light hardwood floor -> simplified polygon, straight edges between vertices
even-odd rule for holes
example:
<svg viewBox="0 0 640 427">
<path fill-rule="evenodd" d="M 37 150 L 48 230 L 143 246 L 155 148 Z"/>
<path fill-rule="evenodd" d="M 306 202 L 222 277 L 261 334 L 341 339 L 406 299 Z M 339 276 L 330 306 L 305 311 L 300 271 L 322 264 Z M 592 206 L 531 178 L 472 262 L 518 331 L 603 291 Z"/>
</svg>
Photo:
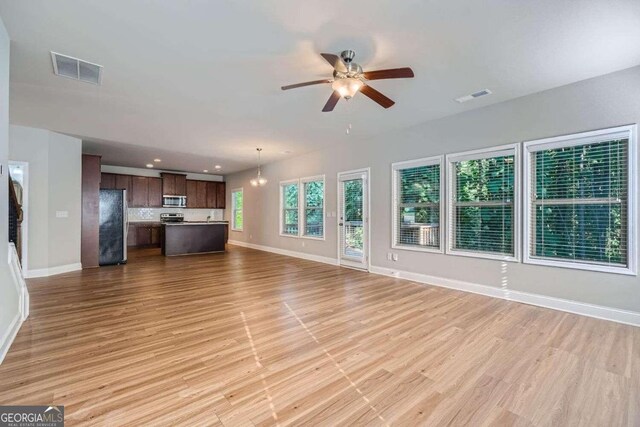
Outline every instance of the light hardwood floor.
<svg viewBox="0 0 640 427">
<path fill-rule="evenodd" d="M 232 246 L 228 253 L 167 259 L 142 250 L 125 266 L 104 268 L 28 281 L 32 300 L 31 318 L 23 325 L 0 371 L 0 404 L 65 404 L 67 425 L 369 425 L 541 425 L 640 426 L 640 328 L 480 296 Z"/>
</svg>

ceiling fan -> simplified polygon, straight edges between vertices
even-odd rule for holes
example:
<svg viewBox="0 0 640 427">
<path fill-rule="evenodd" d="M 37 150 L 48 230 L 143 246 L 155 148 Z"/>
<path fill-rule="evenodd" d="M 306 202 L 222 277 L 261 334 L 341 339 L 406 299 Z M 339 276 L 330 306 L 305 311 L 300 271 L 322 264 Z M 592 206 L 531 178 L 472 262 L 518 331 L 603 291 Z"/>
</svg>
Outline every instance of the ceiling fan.
<svg viewBox="0 0 640 427">
<path fill-rule="evenodd" d="M 338 56 L 333 54 L 321 53 L 322 57 L 334 68 L 333 79 L 324 79 L 284 86 L 280 89 L 287 90 L 307 86 L 319 84 L 331 83 L 333 92 L 322 110 L 324 112 L 329 112 L 333 110 L 340 98 L 350 99 L 359 91 L 386 109 L 396 103 L 367 84 L 368 80 L 375 80 L 399 78 L 410 78 L 415 77 L 412 69 L 408 67 L 364 72 L 359 64 L 353 62 L 355 55 L 354 50 L 345 50 Z"/>
</svg>

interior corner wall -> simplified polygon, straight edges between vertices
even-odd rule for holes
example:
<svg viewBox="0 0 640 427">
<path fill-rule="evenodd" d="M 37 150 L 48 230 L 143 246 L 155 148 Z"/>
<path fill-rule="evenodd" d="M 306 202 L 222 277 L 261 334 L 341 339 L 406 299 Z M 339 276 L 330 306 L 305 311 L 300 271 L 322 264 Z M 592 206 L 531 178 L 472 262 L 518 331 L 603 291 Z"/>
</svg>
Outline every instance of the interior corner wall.
<svg viewBox="0 0 640 427">
<path fill-rule="evenodd" d="M 2 170 L 0 177 L 0 363 L 10 344 L 13 336 L 19 326 L 20 305 L 20 297 L 12 276 L 8 262 L 8 158 L 8 125 L 9 82 L 10 41 L 4 25 L 0 19 L 0 163 Z"/>
<path fill-rule="evenodd" d="M 28 177 L 28 201 L 27 218 L 28 236 L 27 247 L 28 251 L 27 274 L 37 271 L 45 272 L 51 269 L 76 267 L 80 262 L 81 196 L 81 147 L 81 140 L 41 129 L 13 125 L 9 126 L 9 160 L 27 162 L 29 166 Z M 57 212 L 67 212 L 68 217 L 57 217 Z"/>
<path fill-rule="evenodd" d="M 263 174 L 268 180 L 266 187 L 254 188 L 248 182 L 255 174 L 255 169 L 227 175 L 227 204 L 231 207 L 231 190 L 242 187 L 244 191 L 244 228 L 242 232 L 230 231 L 230 240 L 329 258 L 337 258 L 337 218 L 326 218 L 326 238 L 322 241 L 279 236 L 279 181 L 325 173 L 326 179 L 326 211 L 337 211 L 337 172 L 371 167 L 371 266 L 431 276 L 447 280 L 471 283 L 580 302 L 640 313 L 640 283 L 638 277 L 499 261 L 450 255 L 391 249 L 391 163 L 396 162 L 489 147 L 640 122 L 640 66 L 625 70 L 432 121 L 407 129 L 359 139 L 336 130 L 336 144 L 324 149 L 263 166 Z M 386 260 L 388 251 L 400 254 L 397 262 Z M 230 220 L 231 210 L 227 208 L 226 215 Z"/>
</svg>

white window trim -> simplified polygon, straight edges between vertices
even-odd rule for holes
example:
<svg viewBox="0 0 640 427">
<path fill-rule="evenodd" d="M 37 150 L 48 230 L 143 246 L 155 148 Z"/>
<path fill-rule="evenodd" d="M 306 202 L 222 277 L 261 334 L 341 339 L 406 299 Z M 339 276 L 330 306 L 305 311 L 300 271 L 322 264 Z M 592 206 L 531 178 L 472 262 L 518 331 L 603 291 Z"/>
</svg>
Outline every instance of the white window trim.
<svg viewBox="0 0 640 427">
<path fill-rule="evenodd" d="M 299 215 L 299 220 L 302 224 L 302 228 L 299 223 L 299 237 L 307 239 L 324 241 L 326 238 L 326 213 L 325 209 L 326 205 L 326 188 L 325 175 L 317 175 L 315 176 L 300 178 L 299 193 L 299 201 L 298 205 L 300 210 Z M 305 235 L 306 221 L 306 197 L 304 184 L 310 182 L 314 182 L 317 181 L 322 181 L 323 185 L 323 193 L 322 216 L 323 232 L 321 237 L 317 236 L 311 236 Z"/>
<path fill-rule="evenodd" d="M 524 218 L 523 225 L 524 235 L 522 248 L 524 255 L 524 263 L 529 264 L 603 272 L 630 275 L 637 275 L 637 242 L 638 238 L 637 221 L 637 201 L 636 197 L 637 181 L 636 169 L 637 165 L 637 155 L 636 151 L 637 137 L 637 125 L 630 125 L 535 140 L 524 142 L 525 155 L 523 156 L 524 178 Z M 532 184 L 531 179 L 531 156 L 538 151 L 563 147 L 568 147 L 606 141 L 617 138 L 628 138 L 628 222 L 627 226 L 628 260 L 628 267 L 618 267 L 579 261 L 557 260 L 533 257 L 530 253 L 531 238 L 529 229 L 531 225 L 530 213 L 532 205 L 530 197 Z"/>
<path fill-rule="evenodd" d="M 520 262 L 521 258 L 521 178 L 520 169 L 521 165 L 520 156 L 520 143 L 514 143 L 505 145 L 457 153 L 446 155 L 447 197 L 446 207 L 447 211 L 446 254 L 470 257 L 505 261 L 512 262 Z M 508 155 L 514 155 L 514 175 L 513 226 L 513 241 L 514 255 L 506 255 L 471 251 L 459 250 L 452 248 L 453 236 L 453 188 L 455 168 L 452 167 L 453 163 L 469 160 L 475 160 L 493 157 L 507 156 Z"/>
<path fill-rule="evenodd" d="M 446 203 L 445 190 L 445 174 L 444 155 L 392 163 L 392 233 L 391 248 L 396 249 L 420 252 L 439 253 L 444 253 L 445 243 L 445 225 L 446 211 L 445 207 Z M 397 244 L 397 237 L 398 203 L 399 201 L 399 171 L 409 168 L 436 165 L 440 165 L 440 183 L 439 190 L 440 194 L 439 201 L 440 206 L 439 235 L 439 248 Z"/>
<path fill-rule="evenodd" d="M 240 228 L 236 227 L 235 218 L 235 210 L 236 212 L 234 193 L 240 192 L 242 195 L 242 200 L 243 204 L 242 211 L 243 226 L 244 224 L 244 198 L 243 187 L 238 188 L 231 190 L 231 203 L 232 207 L 231 212 L 231 231 L 243 232 L 243 227 Z"/>
<path fill-rule="evenodd" d="M 298 238 L 300 234 L 300 179 L 291 179 L 293 180 L 280 181 L 279 186 L 279 235 L 282 237 L 294 238 Z M 284 187 L 291 184 L 295 184 L 298 189 L 298 234 L 289 234 L 285 233 L 283 228 L 284 224 Z"/>
</svg>

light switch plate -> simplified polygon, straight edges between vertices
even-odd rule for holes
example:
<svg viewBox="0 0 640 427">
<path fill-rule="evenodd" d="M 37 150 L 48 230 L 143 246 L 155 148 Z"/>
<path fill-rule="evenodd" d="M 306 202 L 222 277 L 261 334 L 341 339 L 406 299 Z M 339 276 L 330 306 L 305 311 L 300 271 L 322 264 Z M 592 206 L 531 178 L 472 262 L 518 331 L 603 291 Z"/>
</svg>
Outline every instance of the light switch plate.
<svg viewBox="0 0 640 427">
<path fill-rule="evenodd" d="M 69 212 L 67 211 L 56 211 L 56 218 L 68 218 L 69 214 Z"/>
</svg>

